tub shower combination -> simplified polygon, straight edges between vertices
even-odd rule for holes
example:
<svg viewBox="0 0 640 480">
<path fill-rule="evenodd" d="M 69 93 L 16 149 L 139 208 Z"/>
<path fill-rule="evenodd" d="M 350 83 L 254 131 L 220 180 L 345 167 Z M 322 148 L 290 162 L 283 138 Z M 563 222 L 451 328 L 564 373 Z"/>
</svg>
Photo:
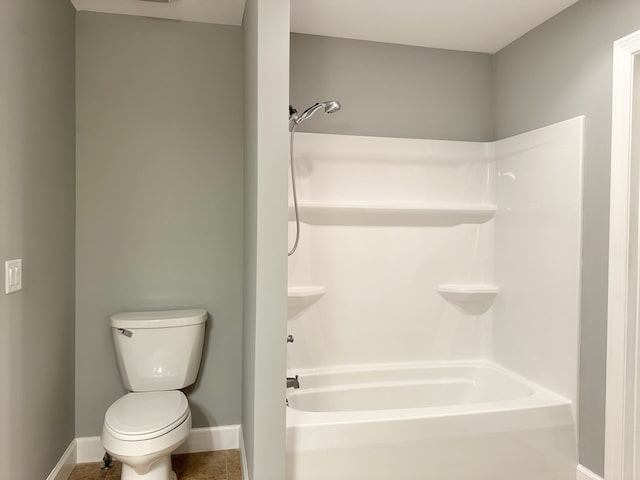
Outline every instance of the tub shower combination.
<svg viewBox="0 0 640 480">
<path fill-rule="evenodd" d="M 287 390 L 287 476 L 289 480 L 489 479 L 494 480 L 575 480 L 577 459 L 576 430 L 581 237 L 582 117 L 497 142 L 478 143 L 296 133 L 295 162 L 300 226 L 296 235 L 294 200 L 290 208 L 290 245 L 300 236 L 296 254 L 289 257 L 289 330 L 295 342 L 288 344 L 288 375 L 296 379 Z"/>
</svg>

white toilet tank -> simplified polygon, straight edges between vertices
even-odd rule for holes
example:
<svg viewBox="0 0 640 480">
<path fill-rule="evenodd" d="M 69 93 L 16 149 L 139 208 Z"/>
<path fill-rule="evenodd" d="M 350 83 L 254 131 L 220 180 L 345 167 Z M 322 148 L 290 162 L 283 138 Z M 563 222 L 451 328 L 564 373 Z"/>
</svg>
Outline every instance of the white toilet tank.
<svg viewBox="0 0 640 480">
<path fill-rule="evenodd" d="M 131 312 L 119 313 L 111 316 L 111 325 L 118 365 L 124 385 L 129 391 L 138 392 L 173 390 L 181 389 L 195 382 L 201 361 L 207 312 L 201 309 L 147 312 Z"/>
</svg>

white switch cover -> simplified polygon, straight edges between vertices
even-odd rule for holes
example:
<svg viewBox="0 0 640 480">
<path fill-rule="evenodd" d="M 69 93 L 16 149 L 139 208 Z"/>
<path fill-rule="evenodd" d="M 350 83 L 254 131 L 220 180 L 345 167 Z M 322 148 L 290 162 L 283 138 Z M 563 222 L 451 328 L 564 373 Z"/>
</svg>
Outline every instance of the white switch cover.
<svg viewBox="0 0 640 480">
<path fill-rule="evenodd" d="M 18 291 L 22 289 L 22 259 L 16 259 L 14 260 L 10 260 L 5 262 L 5 294 L 9 294 Z"/>
</svg>

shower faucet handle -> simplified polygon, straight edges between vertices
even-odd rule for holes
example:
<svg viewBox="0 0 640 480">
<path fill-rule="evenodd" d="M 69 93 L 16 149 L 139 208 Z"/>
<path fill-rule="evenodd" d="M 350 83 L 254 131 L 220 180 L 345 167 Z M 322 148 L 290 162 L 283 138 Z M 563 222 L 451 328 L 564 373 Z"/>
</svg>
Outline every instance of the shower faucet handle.
<svg viewBox="0 0 640 480">
<path fill-rule="evenodd" d="M 287 337 L 287 343 L 294 343 L 294 339 L 293 335 L 289 334 Z"/>
</svg>

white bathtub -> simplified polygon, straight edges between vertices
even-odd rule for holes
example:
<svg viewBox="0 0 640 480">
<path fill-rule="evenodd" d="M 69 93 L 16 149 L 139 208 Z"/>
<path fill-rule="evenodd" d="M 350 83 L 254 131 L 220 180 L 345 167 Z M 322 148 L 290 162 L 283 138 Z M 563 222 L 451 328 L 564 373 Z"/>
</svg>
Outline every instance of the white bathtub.
<svg viewBox="0 0 640 480">
<path fill-rule="evenodd" d="M 523 379 L 504 369 L 488 363 L 480 362 L 471 364 L 433 364 L 382 366 L 324 371 L 308 371 L 290 372 L 299 374 L 300 390 L 288 390 L 287 429 L 287 480 L 294 480 L 549 480 L 575 480 L 577 460 L 575 426 L 570 402 Z"/>
</svg>

